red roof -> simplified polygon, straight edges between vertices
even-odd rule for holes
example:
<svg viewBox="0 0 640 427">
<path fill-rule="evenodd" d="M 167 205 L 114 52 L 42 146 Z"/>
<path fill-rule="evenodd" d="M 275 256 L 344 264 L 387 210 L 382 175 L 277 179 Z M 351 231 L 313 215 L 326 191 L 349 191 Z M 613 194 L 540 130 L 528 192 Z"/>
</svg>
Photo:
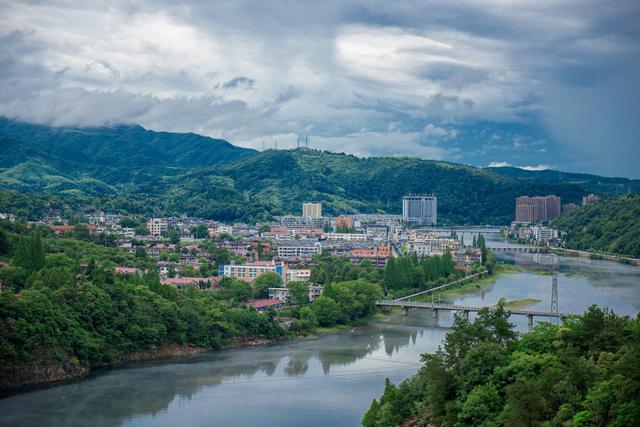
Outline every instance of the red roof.
<svg viewBox="0 0 640 427">
<path fill-rule="evenodd" d="M 253 262 L 252 262 L 244 264 L 246 266 L 274 266 L 274 265 L 273 261 L 255 261 Z"/>
<path fill-rule="evenodd" d="M 275 299 L 258 299 L 260 300 L 256 300 L 248 302 L 247 303 L 248 306 L 256 308 L 261 308 L 274 306 L 283 304 L 281 300 Z"/>
<path fill-rule="evenodd" d="M 161 280 L 161 284 L 166 285 L 183 285 L 203 283 L 210 282 L 214 285 L 218 283 L 221 278 L 222 277 L 213 276 L 209 277 L 190 277 L 170 278 L 166 278 Z"/>
</svg>

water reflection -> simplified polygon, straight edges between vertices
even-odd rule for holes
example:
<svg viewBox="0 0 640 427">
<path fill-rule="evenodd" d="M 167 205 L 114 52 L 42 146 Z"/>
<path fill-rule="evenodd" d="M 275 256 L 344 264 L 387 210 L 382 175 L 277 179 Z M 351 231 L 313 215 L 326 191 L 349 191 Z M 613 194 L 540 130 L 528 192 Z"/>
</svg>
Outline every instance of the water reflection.
<svg viewBox="0 0 640 427">
<path fill-rule="evenodd" d="M 259 348 L 226 350 L 198 355 L 177 363 L 154 363 L 101 372 L 86 380 L 0 399 L 0 426 L 85 426 L 89 424 L 96 427 L 135 426 L 163 426 L 258 425 L 289 426 L 356 425 L 374 397 L 382 392 L 385 376 L 396 382 L 416 371 L 421 352 L 433 352 L 441 342 L 452 319 L 452 312 L 441 312 L 436 322 L 429 310 L 415 310 L 405 318 L 398 312 L 391 313 L 372 325 L 311 340 L 276 344 Z M 527 271 L 502 275 L 492 284 L 477 292 L 452 299 L 456 303 L 474 305 L 492 305 L 503 297 L 509 300 L 531 298 L 540 300 L 530 308 L 548 309 L 551 277 L 530 270 L 535 265 L 547 265 L 557 269 L 560 311 L 579 312 L 594 302 L 609 307 L 619 313 L 635 315 L 640 307 L 640 269 L 610 262 L 576 258 L 542 257 L 537 254 L 501 254 L 500 258 L 525 266 Z M 512 320 L 520 330 L 526 330 L 526 319 L 515 315 Z"/>
</svg>

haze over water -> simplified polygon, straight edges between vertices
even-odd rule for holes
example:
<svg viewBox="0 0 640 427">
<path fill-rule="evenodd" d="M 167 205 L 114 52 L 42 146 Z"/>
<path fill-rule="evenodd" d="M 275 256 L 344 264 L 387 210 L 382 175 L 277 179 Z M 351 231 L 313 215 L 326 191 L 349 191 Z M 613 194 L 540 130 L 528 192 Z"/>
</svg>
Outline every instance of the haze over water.
<svg viewBox="0 0 640 427">
<path fill-rule="evenodd" d="M 358 425 L 371 400 L 383 391 L 385 377 L 397 382 L 418 370 L 420 353 L 436 351 L 452 321 L 452 313 L 442 311 L 436 324 L 429 310 L 415 310 L 406 318 L 395 312 L 368 326 L 311 340 L 277 344 L 261 347 L 210 352 L 179 362 L 146 364 L 100 372 L 88 379 L 59 386 L 16 395 L 0 400 L 0 426 L 86 426 L 89 419 L 92 426 L 234 426 L 238 425 L 291 426 Z M 619 314 L 635 315 L 640 308 L 640 269 L 605 261 L 559 257 L 543 258 L 559 271 L 559 309 L 564 312 L 580 312 L 592 304 L 607 306 Z M 453 302 L 477 305 L 492 305 L 502 296 L 508 300 L 531 298 L 541 300 L 530 308 L 549 310 L 551 276 L 528 270 L 499 276 L 495 283 L 478 292 L 454 298 Z M 538 255 L 518 256 L 516 261 L 531 265 L 532 260 L 542 261 Z M 515 316 L 511 319 L 522 332 L 526 327 L 526 318 Z"/>
</svg>

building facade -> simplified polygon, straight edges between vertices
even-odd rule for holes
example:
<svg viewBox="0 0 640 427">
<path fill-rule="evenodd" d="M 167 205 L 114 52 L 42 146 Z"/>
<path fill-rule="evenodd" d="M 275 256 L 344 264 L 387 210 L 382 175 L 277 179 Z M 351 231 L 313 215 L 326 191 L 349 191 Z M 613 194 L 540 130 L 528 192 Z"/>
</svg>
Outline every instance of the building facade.
<svg viewBox="0 0 640 427">
<path fill-rule="evenodd" d="M 269 272 L 274 272 L 278 274 L 286 281 L 286 266 L 284 263 L 271 261 L 258 261 L 240 265 L 231 264 L 223 265 L 219 265 L 219 276 L 232 277 L 240 279 L 249 279 L 253 280 L 262 274 Z"/>
<path fill-rule="evenodd" d="M 320 203 L 312 203 L 308 202 L 303 204 L 303 210 L 302 214 L 303 218 L 310 219 L 317 219 L 322 217 L 322 207 Z"/>
<path fill-rule="evenodd" d="M 163 233 L 167 231 L 168 227 L 167 219 L 162 218 L 152 218 L 147 221 L 146 225 L 149 232 L 152 236 L 156 237 L 160 237 Z"/>
<path fill-rule="evenodd" d="M 546 196 L 537 196 L 533 197 L 525 196 L 516 197 L 515 222 L 520 223 L 530 223 L 538 221 L 546 221 L 551 220 L 560 215 L 561 209 L 560 211 L 561 202 L 560 197 L 553 195 Z"/>
<path fill-rule="evenodd" d="M 436 225 L 437 221 L 437 197 L 430 195 L 411 194 L 403 197 L 403 214 L 402 216 L 404 221 L 408 223 L 417 223 L 423 225 Z"/>
<path fill-rule="evenodd" d="M 589 203 L 597 201 L 600 199 L 597 195 L 593 194 L 589 194 L 588 196 L 583 196 L 582 199 L 582 204 L 583 206 Z"/>
</svg>

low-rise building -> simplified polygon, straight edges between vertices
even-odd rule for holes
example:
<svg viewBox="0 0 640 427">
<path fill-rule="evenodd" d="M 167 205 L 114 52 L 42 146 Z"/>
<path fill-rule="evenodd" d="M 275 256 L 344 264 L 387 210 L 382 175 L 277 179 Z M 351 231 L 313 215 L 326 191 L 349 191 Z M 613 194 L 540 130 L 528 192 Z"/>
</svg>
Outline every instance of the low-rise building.
<svg viewBox="0 0 640 427">
<path fill-rule="evenodd" d="M 257 300 L 247 301 L 246 306 L 255 308 L 257 311 L 262 312 L 266 311 L 270 308 L 278 309 L 284 307 L 284 302 L 280 300 L 276 299 L 259 299 Z"/>
<path fill-rule="evenodd" d="M 247 278 L 254 279 L 260 275 L 267 272 L 274 272 L 280 275 L 286 283 L 286 266 L 283 262 L 267 261 L 257 261 L 255 262 L 237 265 L 236 264 L 220 265 L 219 268 L 219 276 L 235 277 L 241 279 Z"/>
<path fill-rule="evenodd" d="M 354 241 L 367 241 L 367 235 L 363 233 L 324 233 L 323 236 L 325 240 L 333 240 Z"/>
</svg>

